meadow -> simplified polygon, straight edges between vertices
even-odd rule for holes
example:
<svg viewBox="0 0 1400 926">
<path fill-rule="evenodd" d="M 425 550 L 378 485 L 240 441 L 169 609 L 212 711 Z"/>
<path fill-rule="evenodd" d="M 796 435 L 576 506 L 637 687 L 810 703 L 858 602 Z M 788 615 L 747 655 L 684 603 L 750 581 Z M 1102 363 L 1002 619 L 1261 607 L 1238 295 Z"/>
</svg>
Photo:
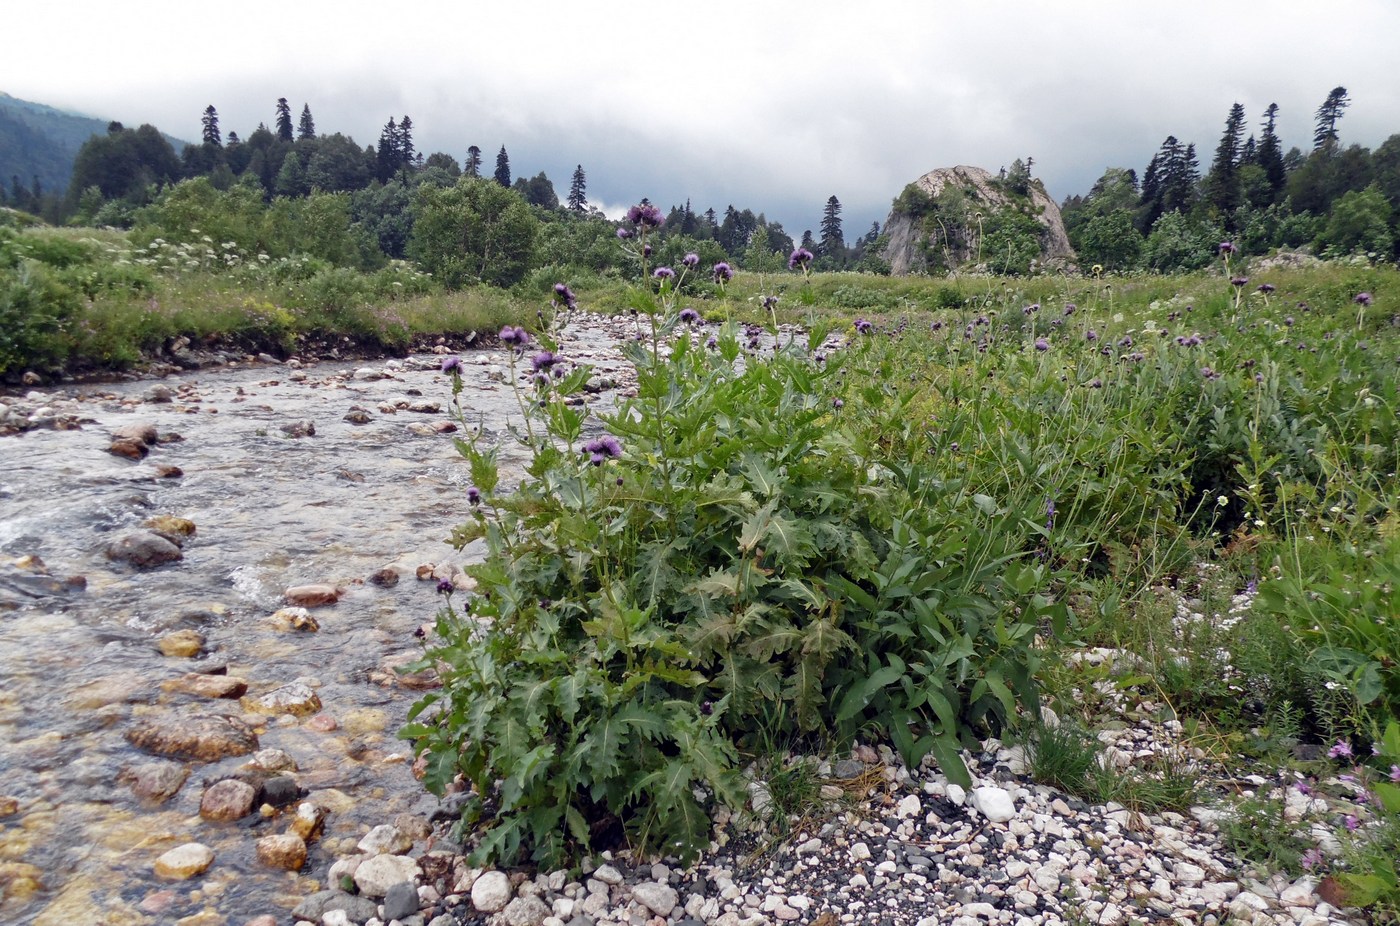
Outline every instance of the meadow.
<svg viewBox="0 0 1400 926">
<path fill-rule="evenodd" d="M 912 766 L 931 756 L 951 782 L 966 777 L 961 755 L 988 737 L 1025 745 L 1034 776 L 1090 799 L 1179 813 L 1207 800 L 1197 776 L 1170 765 L 1115 768 L 1096 735 L 1128 702 L 1178 726 L 1183 743 L 1221 768 L 1277 770 L 1336 801 L 1336 846 L 1323 850 L 1313 832 L 1286 819 L 1284 788 L 1226 802 L 1222 829 L 1243 858 L 1266 869 L 1327 875 L 1380 918 L 1400 909 L 1400 542 L 1400 272 L 1352 260 L 1294 268 L 1226 254 L 1197 274 L 891 278 L 860 274 L 721 274 L 679 262 L 669 277 L 643 261 L 634 280 L 547 268 L 509 291 L 484 287 L 446 292 L 405 263 L 364 274 L 296 257 L 262 260 L 218 244 L 167 246 L 105 231 L 0 231 L 0 372 L 125 369 L 177 337 L 286 354 L 311 335 L 351 337 L 362 350 L 403 351 L 420 337 L 476 331 L 497 336 L 522 404 L 519 438 L 536 452 L 522 485 L 503 485 L 490 444 L 461 441 L 474 482 L 455 541 L 487 543 L 474 590 L 450 589 L 424 663 L 441 667 L 447 687 L 421 701 L 405 734 L 424 756 L 427 786 L 441 792 L 460 776 L 475 785 L 480 860 L 561 863 L 590 850 L 606 818 L 638 849 L 692 855 L 708 842 L 714 803 L 744 804 L 742 768 L 797 753 L 839 754 L 857 740 L 888 743 Z M 626 345 L 637 394 L 603 414 L 578 401 L 591 377 L 557 336 L 577 310 L 636 315 L 641 338 Z"/>
</svg>

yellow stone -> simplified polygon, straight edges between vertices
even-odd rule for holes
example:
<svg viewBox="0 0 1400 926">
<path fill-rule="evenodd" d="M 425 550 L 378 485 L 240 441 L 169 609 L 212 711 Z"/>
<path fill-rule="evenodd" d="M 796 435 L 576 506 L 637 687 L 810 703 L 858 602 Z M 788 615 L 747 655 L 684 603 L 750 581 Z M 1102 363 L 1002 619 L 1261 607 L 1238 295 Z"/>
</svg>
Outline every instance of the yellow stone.
<svg viewBox="0 0 1400 926">
<path fill-rule="evenodd" d="M 347 712 L 341 719 L 341 725 L 347 734 L 354 736 L 381 732 L 385 730 L 390 722 L 387 712 L 376 708 L 359 708 Z"/>
</svg>

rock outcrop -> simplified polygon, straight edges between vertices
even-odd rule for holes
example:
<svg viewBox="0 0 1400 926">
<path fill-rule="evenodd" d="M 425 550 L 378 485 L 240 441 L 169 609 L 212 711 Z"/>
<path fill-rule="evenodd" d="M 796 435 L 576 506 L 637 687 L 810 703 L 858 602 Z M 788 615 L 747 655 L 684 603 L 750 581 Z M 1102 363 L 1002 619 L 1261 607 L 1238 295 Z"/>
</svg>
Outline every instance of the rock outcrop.
<svg viewBox="0 0 1400 926">
<path fill-rule="evenodd" d="M 929 201 L 937 200 L 949 186 L 962 193 L 967 216 L 941 216 L 940 230 L 953 233 L 935 244 L 951 265 L 960 266 L 976 260 L 977 213 L 985 218 L 1002 209 L 1020 209 L 1031 215 L 1041 228 L 1039 238 L 1041 253 L 1038 263 L 1042 268 L 1064 268 L 1074 265 L 1076 256 L 1070 244 L 1058 207 L 1036 179 L 1025 184 L 1025 196 L 1017 196 L 986 169 L 964 165 L 930 171 L 912 183 Z M 904 275 L 926 269 L 930 235 L 925 216 L 900 209 L 898 201 L 883 225 L 889 242 L 884 254 L 893 275 Z M 959 225 L 968 233 L 961 238 L 955 231 Z"/>
</svg>

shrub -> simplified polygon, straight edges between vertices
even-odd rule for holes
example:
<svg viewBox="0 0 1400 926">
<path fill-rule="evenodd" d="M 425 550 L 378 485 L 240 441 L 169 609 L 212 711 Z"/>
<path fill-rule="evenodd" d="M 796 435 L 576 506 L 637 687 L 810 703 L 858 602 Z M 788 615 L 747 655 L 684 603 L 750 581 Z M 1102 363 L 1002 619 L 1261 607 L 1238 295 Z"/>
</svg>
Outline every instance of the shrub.
<svg viewBox="0 0 1400 926">
<path fill-rule="evenodd" d="M 596 423 L 568 400 L 586 386 L 589 370 L 534 377 L 520 395 L 533 462 L 516 492 L 502 491 L 494 447 L 461 442 L 480 499 L 452 539 L 459 547 L 484 538 L 487 561 L 467 570 L 478 586 L 463 611 L 447 607 L 437 623 L 442 642 L 427 655 L 443 674 L 444 688 L 415 705 L 405 732 L 426 759 L 428 787 L 441 792 L 460 772 L 476 789 L 466 821 L 494 812 L 476 857 L 505 863 L 525 854 L 552 866 L 593 848 L 611 819 L 638 850 L 692 857 L 709 842 L 709 801 L 736 806 L 743 794 L 735 768 L 739 752 L 760 742 L 820 736 L 887 738 L 912 766 L 931 751 L 952 780 L 970 783 L 959 749 L 1011 722 L 1018 706 L 1035 707 L 1031 642 L 1038 626 L 1062 626 L 1067 612 L 1041 594 L 1046 568 L 1014 551 L 1026 545 L 1018 514 L 949 487 L 928 468 L 888 457 L 875 425 L 842 412 L 844 354 L 816 359 L 824 328 L 769 353 L 744 353 L 737 327 L 725 325 L 708 348 L 678 319 L 672 300 L 637 294 L 635 305 L 667 313 L 652 323 L 652 340 L 623 347 L 638 376 L 638 395 Z M 995 556 L 981 538 L 1005 535 L 1013 553 Z M 853 353 L 884 351 L 883 340 L 868 338 Z M 560 347 L 547 331 L 540 340 L 552 352 Z"/>
</svg>

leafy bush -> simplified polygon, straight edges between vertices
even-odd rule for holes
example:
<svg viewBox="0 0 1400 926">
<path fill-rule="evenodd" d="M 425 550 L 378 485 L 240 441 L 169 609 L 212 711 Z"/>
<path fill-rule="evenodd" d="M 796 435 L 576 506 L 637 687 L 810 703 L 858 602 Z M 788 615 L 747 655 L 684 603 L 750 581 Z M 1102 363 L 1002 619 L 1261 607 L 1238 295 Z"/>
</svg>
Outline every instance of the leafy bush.
<svg viewBox="0 0 1400 926">
<path fill-rule="evenodd" d="M 709 842 L 709 800 L 735 805 L 743 795 L 734 769 L 740 749 L 781 738 L 860 735 L 887 737 L 912 765 L 931 751 L 951 778 L 969 782 L 958 751 L 979 733 L 1002 729 L 1020 706 L 1034 707 L 1032 638 L 1039 626 L 1062 626 L 1067 612 L 1040 593 L 1047 571 L 1021 555 L 1020 519 L 990 498 L 952 490 L 928 468 L 885 455 L 875 426 L 842 412 L 844 353 L 817 360 L 824 329 L 763 356 L 741 350 L 738 328 L 725 326 L 708 349 L 673 315 L 653 323 L 653 340 L 623 347 L 638 376 L 638 395 L 601 420 L 606 436 L 568 399 L 586 386 L 588 369 L 533 378 L 520 397 L 533 461 L 518 491 L 501 491 L 494 448 L 462 442 L 481 499 L 453 539 L 459 547 L 484 538 L 487 560 L 467 571 L 478 584 L 466 614 L 447 608 L 437 626 L 443 642 L 427 656 L 444 674 L 444 689 L 416 705 L 405 733 L 427 757 L 427 784 L 439 792 L 460 772 L 476 788 L 467 821 L 495 811 L 477 857 L 508 862 L 524 854 L 553 865 L 593 847 L 609 821 L 618 821 L 637 849 L 692 856 Z M 996 555 L 980 539 L 1010 531 L 1010 554 Z M 881 352 L 884 341 L 864 338 L 852 353 Z"/>
<path fill-rule="evenodd" d="M 23 369 L 40 368 L 58 364 L 65 360 L 70 348 L 69 333 L 73 318 L 81 311 L 81 300 L 73 288 L 61 281 L 55 272 L 34 261 L 24 261 L 13 269 L 0 269 L 0 376 Z"/>
</svg>

